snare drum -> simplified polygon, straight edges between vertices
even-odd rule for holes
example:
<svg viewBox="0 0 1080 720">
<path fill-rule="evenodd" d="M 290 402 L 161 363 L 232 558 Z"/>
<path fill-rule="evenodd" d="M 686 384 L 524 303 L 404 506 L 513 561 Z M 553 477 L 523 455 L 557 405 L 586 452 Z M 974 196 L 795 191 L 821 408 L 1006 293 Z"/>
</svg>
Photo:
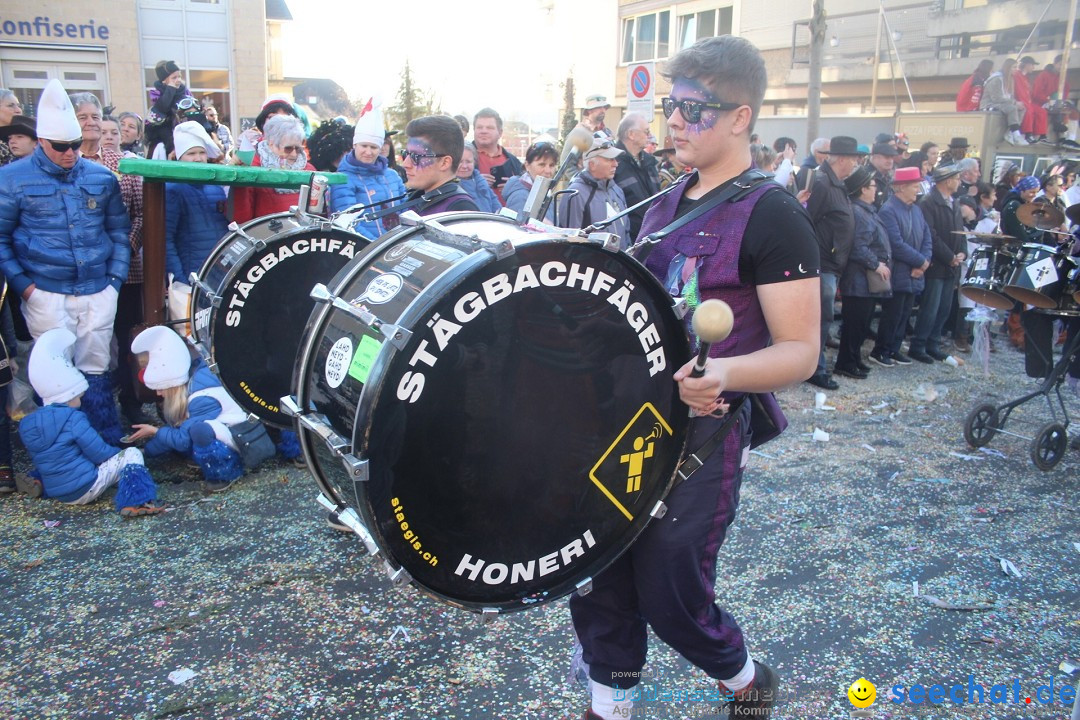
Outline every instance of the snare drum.
<svg viewBox="0 0 1080 720">
<path fill-rule="evenodd" d="M 369 243 L 357 234 L 333 227 L 326 220 L 302 214 L 280 213 L 255 219 L 224 238 L 207 259 L 192 285 L 192 341 L 231 396 L 248 412 L 274 426 L 292 428 L 292 419 L 279 411 L 279 398 L 290 393 L 297 352 L 306 322 L 315 303 L 309 297 L 311 284 L 330 279 Z"/>
<path fill-rule="evenodd" d="M 972 255 L 968 265 L 968 272 L 960 287 L 960 293 L 974 302 L 996 309 L 1009 310 L 1015 302 L 1004 294 L 1004 286 L 1010 274 L 1015 257 L 1004 248 L 987 245 L 980 245 L 972 251 Z"/>
<path fill-rule="evenodd" d="M 1023 303 L 1044 309 L 1055 309 L 1064 290 L 1069 273 L 1076 265 L 1076 260 L 1058 251 L 1054 247 L 1033 243 L 1023 245 L 1004 288 L 1005 293 Z"/>
<path fill-rule="evenodd" d="M 369 551 L 383 555 L 390 575 L 454 606 L 487 613 L 518 610 L 590 588 L 592 578 L 616 559 L 664 506 L 685 441 L 689 418 L 672 376 L 690 355 L 687 334 L 671 297 L 643 266 L 618 248 L 617 237 L 605 234 L 603 243 L 527 231 L 503 217 L 477 213 L 444 213 L 387 233 L 315 294 L 324 300 L 311 316 L 298 362 L 295 398 L 283 398 L 283 405 L 298 413 L 305 458 L 323 493 L 346 511 L 356 510 L 370 532 Z"/>
</svg>

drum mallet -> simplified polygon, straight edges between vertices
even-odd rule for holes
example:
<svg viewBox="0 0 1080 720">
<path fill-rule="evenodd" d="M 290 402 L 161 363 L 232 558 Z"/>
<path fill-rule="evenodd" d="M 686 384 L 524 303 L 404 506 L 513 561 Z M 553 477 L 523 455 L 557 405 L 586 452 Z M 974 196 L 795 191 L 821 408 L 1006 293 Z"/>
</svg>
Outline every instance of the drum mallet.
<svg viewBox="0 0 1080 720">
<path fill-rule="evenodd" d="M 699 350 L 690 377 L 700 377 L 704 374 L 709 353 L 712 344 L 722 341 L 728 337 L 732 329 L 734 320 L 733 312 L 728 304 L 722 300 L 716 299 L 709 299 L 701 303 L 694 312 L 692 323 L 692 328 L 699 341 Z"/>
</svg>

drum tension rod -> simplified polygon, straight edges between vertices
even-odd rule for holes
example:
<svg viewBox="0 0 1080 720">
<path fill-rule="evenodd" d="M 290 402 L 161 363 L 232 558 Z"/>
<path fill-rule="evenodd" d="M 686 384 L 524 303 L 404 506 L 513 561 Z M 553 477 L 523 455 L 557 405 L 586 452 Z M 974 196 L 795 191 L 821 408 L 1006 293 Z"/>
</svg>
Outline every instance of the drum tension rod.
<svg viewBox="0 0 1080 720">
<path fill-rule="evenodd" d="M 199 289 L 206 297 L 214 308 L 220 307 L 221 301 L 221 297 L 203 281 L 199 277 L 197 273 L 192 272 L 188 279 L 192 286 Z"/>
<path fill-rule="evenodd" d="M 297 419 L 300 425 L 322 438 L 331 452 L 341 459 L 350 478 L 356 483 L 363 483 L 368 481 L 370 477 L 367 460 L 361 459 L 352 454 L 351 444 L 335 432 L 321 415 L 304 413 L 302 408 L 294 396 L 284 396 L 279 399 L 279 406 L 283 414 Z"/>
<path fill-rule="evenodd" d="M 576 594 L 580 596 L 584 596 L 590 593 L 593 588 L 593 579 L 589 577 L 577 583 L 575 587 L 576 589 Z"/>
<path fill-rule="evenodd" d="M 228 225 L 228 229 L 246 240 L 253 245 L 254 249 L 261 250 L 265 248 L 266 244 L 265 240 L 256 238 L 249 234 L 234 221 Z"/>
<path fill-rule="evenodd" d="M 310 292 L 310 297 L 317 302 L 330 304 L 357 319 L 362 323 L 384 336 L 397 350 L 402 350 L 411 338 L 411 331 L 401 326 L 385 323 L 376 316 L 362 307 L 356 306 L 332 294 L 323 283 L 317 283 Z"/>
<path fill-rule="evenodd" d="M 373 538 L 354 509 L 350 507 L 338 506 L 321 492 L 317 499 L 324 508 L 331 512 L 336 512 L 340 520 L 360 538 L 366 547 L 370 556 L 377 556 L 380 552 Z"/>
<path fill-rule="evenodd" d="M 683 297 L 674 297 L 672 309 L 680 319 L 685 317 L 685 316 L 689 310 L 689 306 L 686 299 Z"/>
<path fill-rule="evenodd" d="M 391 583 L 396 587 L 404 586 L 412 581 L 411 575 L 403 568 L 394 568 L 389 562 L 385 562 L 385 567 Z"/>
</svg>

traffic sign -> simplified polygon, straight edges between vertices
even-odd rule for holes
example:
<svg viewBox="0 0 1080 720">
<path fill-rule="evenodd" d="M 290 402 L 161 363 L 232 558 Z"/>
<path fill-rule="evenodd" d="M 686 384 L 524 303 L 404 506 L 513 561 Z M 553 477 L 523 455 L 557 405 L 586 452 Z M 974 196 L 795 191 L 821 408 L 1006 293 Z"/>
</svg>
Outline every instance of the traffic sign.
<svg viewBox="0 0 1080 720">
<path fill-rule="evenodd" d="M 636 112 L 642 114 L 651 121 L 654 111 L 654 63 L 631 64 L 628 68 L 627 112 Z"/>
</svg>

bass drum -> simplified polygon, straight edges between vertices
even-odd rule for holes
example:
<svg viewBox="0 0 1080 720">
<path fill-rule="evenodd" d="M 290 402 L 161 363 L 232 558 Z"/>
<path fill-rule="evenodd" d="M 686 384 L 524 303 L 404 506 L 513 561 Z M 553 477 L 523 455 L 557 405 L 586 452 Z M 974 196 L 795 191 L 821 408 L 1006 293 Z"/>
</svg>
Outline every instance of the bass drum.
<svg viewBox="0 0 1080 720">
<path fill-rule="evenodd" d="M 308 294 L 313 283 L 330 279 L 370 243 L 367 238 L 335 227 L 321 218 L 295 213 L 281 213 L 257 218 L 226 236 L 209 256 L 191 287 L 192 341 L 211 369 L 217 374 L 226 390 L 244 409 L 268 424 L 291 429 L 293 420 L 279 410 L 279 398 L 290 393 L 296 358 L 305 325 L 314 305 Z"/>
<path fill-rule="evenodd" d="M 394 581 L 407 581 L 450 605 L 488 613 L 518 610 L 591 587 L 590 580 L 626 549 L 654 515 L 661 514 L 685 443 L 689 417 L 672 376 L 690 355 L 687 336 L 672 299 L 638 262 L 619 250 L 615 235 L 600 243 L 529 232 L 503 217 L 474 213 L 447 213 L 387 233 L 315 294 L 326 301 L 311 314 L 297 370 L 297 396 L 288 403 L 300 415 L 301 441 L 308 464 L 324 494 L 335 504 L 358 512 Z"/>
</svg>

